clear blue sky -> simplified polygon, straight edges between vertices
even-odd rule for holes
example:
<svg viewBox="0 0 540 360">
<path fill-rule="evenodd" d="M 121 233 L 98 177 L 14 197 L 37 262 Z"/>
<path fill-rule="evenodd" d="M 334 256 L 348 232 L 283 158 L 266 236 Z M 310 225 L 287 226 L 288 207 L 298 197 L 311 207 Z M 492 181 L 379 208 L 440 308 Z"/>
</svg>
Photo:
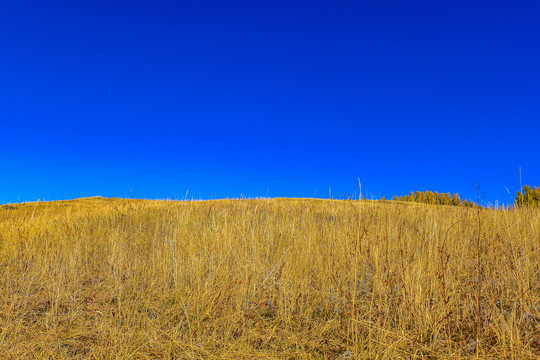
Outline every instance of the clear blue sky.
<svg viewBox="0 0 540 360">
<path fill-rule="evenodd" d="M 519 187 L 519 166 L 525 184 L 540 185 L 540 1 L 113 1 L 102 1 L 3 1 L 0 5 L 0 203 L 63 199 L 91 196 L 154 198 L 196 198 L 307 196 L 324 197 L 358 193 L 357 177 L 361 179 L 363 192 L 370 197 L 401 195 L 417 190 L 461 193 L 463 197 L 474 198 L 474 184 L 478 183 L 487 201 L 512 202 Z"/>
</svg>

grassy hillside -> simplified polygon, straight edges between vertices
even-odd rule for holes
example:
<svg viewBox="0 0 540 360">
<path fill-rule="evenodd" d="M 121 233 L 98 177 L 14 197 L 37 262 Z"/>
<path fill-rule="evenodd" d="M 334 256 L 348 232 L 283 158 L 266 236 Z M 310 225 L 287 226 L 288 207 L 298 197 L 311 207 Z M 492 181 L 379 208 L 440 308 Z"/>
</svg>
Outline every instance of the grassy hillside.
<svg viewBox="0 0 540 360">
<path fill-rule="evenodd" d="M 103 359 L 131 358 L 230 359 L 466 358 L 470 357 L 527 358 L 540 356 L 540 209 L 499 210 L 413 204 L 292 199 L 256 200 L 227 200 L 196 202 L 153 201 L 96 198 L 67 201 L 0 206 L 0 358 Z"/>
</svg>

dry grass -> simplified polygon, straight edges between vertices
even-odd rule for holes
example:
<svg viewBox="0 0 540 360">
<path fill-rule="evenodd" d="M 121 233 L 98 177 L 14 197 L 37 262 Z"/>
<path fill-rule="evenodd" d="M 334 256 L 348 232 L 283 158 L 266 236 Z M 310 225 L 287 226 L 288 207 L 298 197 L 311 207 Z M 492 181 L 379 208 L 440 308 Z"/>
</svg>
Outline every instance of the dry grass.
<svg viewBox="0 0 540 360">
<path fill-rule="evenodd" d="M 0 358 L 140 359 L 161 358 L 200 359 L 323 359 L 502 358 L 515 359 L 540 356 L 540 210 L 525 209 L 505 211 L 411 204 L 290 199 L 171 202 L 96 198 L 71 201 L 0 206 Z"/>
</svg>

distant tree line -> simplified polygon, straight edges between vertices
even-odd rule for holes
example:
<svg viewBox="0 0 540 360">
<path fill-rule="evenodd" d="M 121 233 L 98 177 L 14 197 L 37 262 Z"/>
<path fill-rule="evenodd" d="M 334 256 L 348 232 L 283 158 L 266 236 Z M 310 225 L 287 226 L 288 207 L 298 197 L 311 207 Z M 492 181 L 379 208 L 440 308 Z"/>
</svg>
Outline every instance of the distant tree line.
<svg viewBox="0 0 540 360">
<path fill-rule="evenodd" d="M 518 191 L 516 199 L 516 206 L 521 207 L 525 206 L 529 206 L 540 207 L 540 187 L 536 187 L 532 188 L 529 184 L 522 187 L 522 191 Z"/>
<path fill-rule="evenodd" d="M 463 199 L 456 193 L 451 194 L 449 193 L 441 193 L 429 191 L 422 192 L 418 191 L 402 196 L 394 196 L 393 201 L 414 202 L 435 205 L 447 205 L 471 207 L 478 206 L 472 201 L 467 199 Z M 518 191 L 515 201 L 516 207 L 526 207 L 524 206 L 540 207 L 540 187 L 532 187 L 528 185 L 524 185 L 521 191 Z M 381 200 L 385 201 L 387 200 L 384 196 Z"/>
<path fill-rule="evenodd" d="M 466 199 L 462 199 L 457 193 L 452 194 L 448 193 L 439 193 L 436 191 L 427 191 L 423 192 L 418 191 L 402 196 L 394 196 L 393 200 L 396 201 L 414 202 L 435 205 L 449 205 L 470 207 L 474 207 L 475 203 L 471 201 Z M 387 200 L 384 197 L 383 200 Z"/>
</svg>

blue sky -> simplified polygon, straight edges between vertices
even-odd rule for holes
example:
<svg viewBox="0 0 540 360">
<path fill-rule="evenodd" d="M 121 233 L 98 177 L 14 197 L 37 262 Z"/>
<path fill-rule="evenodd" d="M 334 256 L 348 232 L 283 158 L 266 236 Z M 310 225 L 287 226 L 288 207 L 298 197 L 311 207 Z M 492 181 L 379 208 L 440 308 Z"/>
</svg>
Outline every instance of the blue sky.
<svg viewBox="0 0 540 360">
<path fill-rule="evenodd" d="M 512 202 L 519 187 L 519 166 L 525 184 L 540 185 L 540 21 L 540 2 L 526 1 L 232 1 L 7 1 L 0 3 L 0 203 L 96 196 L 158 198 L 202 198 L 303 196 L 328 197 L 330 188 L 334 198 L 358 194 L 358 178 L 367 197 L 402 195 L 415 191 L 459 192 L 463 197 L 474 198 L 476 182 L 486 201 Z"/>
</svg>

